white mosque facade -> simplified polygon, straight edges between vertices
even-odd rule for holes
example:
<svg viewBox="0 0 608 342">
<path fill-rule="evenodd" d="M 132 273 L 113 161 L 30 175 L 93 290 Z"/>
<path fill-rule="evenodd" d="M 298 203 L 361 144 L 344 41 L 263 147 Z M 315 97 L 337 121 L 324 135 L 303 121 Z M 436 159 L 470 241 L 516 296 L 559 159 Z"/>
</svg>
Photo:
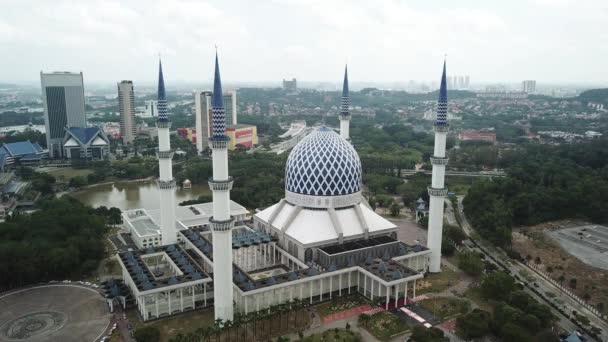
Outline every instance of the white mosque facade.
<svg viewBox="0 0 608 342">
<path fill-rule="evenodd" d="M 146 321 L 213 305 L 218 319 L 231 320 L 235 312 L 248 313 L 298 299 L 312 304 L 356 292 L 374 301 L 381 301 L 386 308 L 402 304 L 406 298 L 415 298 L 417 282 L 428 270 L 432 250 L 416 243 L 409 244 L 397 239 L 397 227 L 371 209 L 361 193 L 362 173 L 361 160 L 349 141 L 348 131 L 339 134 L 326 127 L 321 127 L 299 142 L 290 152 L 285 169 L 285 197 L 275 204 L 256 213 L 250 223 L 242 222 L 227 206 L 232 180 L 228 175 L 227 154 L 223 153 L 221 131 L 213 141 L 214 175 L 209 184 L 214 192 L 213 215 L 205 221 L 170 218 L 176 224 L 166 231 L 176 235 L 175 242 L 158 244 L 118 254 L 123 276 L 135 299 L 141 317 Z M 346 71 L 341 114 L 342 128 L 350 120 Z M 215 86 L 221 95 L 221 83 L 216 59 Z M 215 119 L 222 120 L 219 101 Z M 166 228 L 160 224 L 161 237 Z M 164 98 L 164 80 L 161 93 Z M 214 125 L 221 128 L 221 121 Z"/>
</svg>

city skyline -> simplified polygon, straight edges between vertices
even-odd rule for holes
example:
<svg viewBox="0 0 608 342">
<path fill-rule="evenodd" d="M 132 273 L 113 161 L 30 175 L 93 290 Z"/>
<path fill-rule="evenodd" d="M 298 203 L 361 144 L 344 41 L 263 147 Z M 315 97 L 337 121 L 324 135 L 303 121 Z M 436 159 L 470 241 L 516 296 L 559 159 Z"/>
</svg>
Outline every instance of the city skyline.
<svg viewBox="0 0 608 342">
<path fill-rule="evenodd" d="M 32 82 L 42 69 L 46 72 L 59 70 L 82 71 L 89 82 L 131 79 L 138 83 L 152 82 L 149 71 L 154 69 L 157 53 L 163 55 L 173 82 L 210 82 L 211 60 L 216 43 L 228 68 L 225 76 L 226 82 L 279 82 L 284 78 L 297 78 L 298 82 L 333 81 L 340 78 L 341 65 L 347 62 L 353 69 L 353 78 L 363 82 L 401 82 L 436 79 L 436 70 L 447 53 L 454 75 L 470 75 L 475 82 L 518 82 L 532 78 L 543 83 L 604 83 L 608 73 L 600 62 L 608 57 L 608 48 L 595 43 L 605 34 L 600 25 L 608 16 L 608 4 L 594 0 L 576 3 L 566 0 L 517 1 L 506 4 L 497 2 L 448 4 L 413 2 L 406 4 L 394 1 L 371 3 L 338 1 L 332 2 L 288 0 L 251 4 L 244 2 L 153 2 L 149 3 L 89 2 L 75 4 L 9 0 L 0 16 L 0 42 L 10 51 L 0 69 L 3 82 Z M 74 20 L 57 20 L 70 17 Z M 517 10 L 525 6 L 526 11 Z"/>
</svg>

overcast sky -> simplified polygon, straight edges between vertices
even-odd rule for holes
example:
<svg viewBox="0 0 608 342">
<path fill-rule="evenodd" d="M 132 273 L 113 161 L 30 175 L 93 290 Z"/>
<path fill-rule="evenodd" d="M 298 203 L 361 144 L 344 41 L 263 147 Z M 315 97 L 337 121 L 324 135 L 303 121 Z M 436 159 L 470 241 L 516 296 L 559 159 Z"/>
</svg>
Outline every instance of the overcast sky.
<svg viewBox="0 0 608 342">
<path fill-rule="evenodd" d="M 49 71 L 62 70 L 84 72 L 85 81 L 114 81 L 128 79 L 145 82 L 156 79 L 157 54 L 161 52 L 167 81 L 186 81 L 209 82 L 212 76 L 214 45 L 218 45 L 223 79 L 229 82 L 279 81 L 283 78 L 295 77 L 302 81 L 323 81 L 340 82 L 344 63 L 348 62 L 351 81 L 401 82 L 438 79 L 444 54 L 448 55 L 448 74 L 470 74 L 472 81 L 518 82 L 524 79 L 535 79 L 542 83 L 608 83 L 608 0 L 431 0 L 409 1 L 371 0 L 227 0 L 220 1 L 180 0 L 67 1 L 57 0 L 0 0 L 0 81 L 39 81 L 39 70 Z"/>
</svg>

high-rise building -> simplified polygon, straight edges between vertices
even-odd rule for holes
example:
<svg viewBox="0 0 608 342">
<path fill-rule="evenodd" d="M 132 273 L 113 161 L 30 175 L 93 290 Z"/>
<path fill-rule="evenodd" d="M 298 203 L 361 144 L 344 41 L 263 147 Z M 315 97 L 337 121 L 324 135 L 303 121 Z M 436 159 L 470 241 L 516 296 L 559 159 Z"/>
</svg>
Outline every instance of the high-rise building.
<svg viewBox="0 0 608 342">
<path fill-rule="evenodd" d="M 118 94 L 120 118 L 120 132 L 123 143 L 127 144 L 132 143 L 136 136 L 135 108 L 134 99 L 134 93 L 133 82 L 124 80 L 117 84 Z"/>
<path fill-rule="evenodd" d="M 226 113 L 226 121 L 228 126 L 234 125 L 238 124 L 237 119 L 237 94 L 236 90 L 230 90 L 225 92 L 224 92 L 223 96 L 224 100 L 224 104 Z"/>
<path fill-rule="evenodd" d="M 147 100 L 149 101 L 145 101 L 145 107 L 146 117 L 154 117 L 158 116 L 157 101 L 155 100 Z"/>
<path fill-rule="evenodd" d="M 194 92 L 195 104 L 196 141 L 197 149 L 198 153 L 200 153 L 209 145 L 209 138 L 211 135 L 211 114 L 212 104 L 211 106 L 213 92 L 209 91 L 198 92 Z M 227 126 L 234 126 L 238 124 L 237 115 L 237 103 L 236 105 L 237 94 L 237 90 L 231 90 L 223 93 L 223 99 L 225 108 Z"/>
<path fill-rule="evenodd" d="M 522 82 L 522 91 L 526 93 L 531 94 L 535 93 L 536 89 L 536 81 L 534 80 L 525 80 L 523 81 Z"/>
<path fill-rule="evenodd" d="M 448 191 L 445 185 L 445 168 L 448 162 L 446 154 L 446 140 L 449 127 L 447 116 L 447 99 L 446 64 L 444 60 L 443 70 L 437 106 L 437 114 L 434 126 L 435 135 L 434 146 L 434 152 L 431 158 L 432 168 L 432 180 L 431 185 L 428 189 L 428 193 L 430 198 L 429 209 L 428 234 L 427 240 L 428 246 L 431 251 L 429 266 L 429 272 L 436 273 L 441 271 L 441 251 L 444 208 L 445 197 Z"/>
<path fill-rule="evenodd" d="M 66 127 L 86 127 L 85 104 L 83 78 L 83 73 L 60 72 L 46 73 L 40 73 L 47 143 L 50 158 L 58 158 L 63 157 L 63 150 L 62 145 L 65 134 Z"/>
<path fill-rule="evenodd" d="M 208 91 L 197 91 L 194 92 L 195 106 L 195 110 L 196 140 L 197 152 L 200 153 L 209 145 L 210 128 L 211 100 L 212 92 Z"/>
<path fill-rule="evenodd" d="M 282 84 L 284 90 L 291 91 L 296 91 L 297 89 L 297 82 L 296 78 L 292 78 L 292 80 L 289 80 L 283 79 Z"/>
<path fill-rule="evenodd" d="M 464 87 L 467 89 L 469 89 L 470 83 L 470 77 L 469 75 L 465 75 L 465 83 Z"/>
</svg>

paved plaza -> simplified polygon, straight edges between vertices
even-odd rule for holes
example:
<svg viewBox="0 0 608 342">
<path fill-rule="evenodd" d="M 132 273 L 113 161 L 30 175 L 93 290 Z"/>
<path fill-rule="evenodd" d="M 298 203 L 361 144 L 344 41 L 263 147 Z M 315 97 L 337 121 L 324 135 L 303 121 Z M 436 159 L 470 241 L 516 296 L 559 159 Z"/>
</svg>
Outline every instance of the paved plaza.
<svg viewBox="0 0 608 342">
<path fill-rule="evenodd" d="M 583 262 L 591 266 L 603 269 L 608 270 L 608 227 L 597 225 L 585 225 L 548 232 L 548 235 L 554 239 L 567 251 L 572 255 L 576 257 Z"/>
<path fill-rule="evenodd" d="M 5 342 L 28 341 L 42 342 L 51 341 L 73 342 L 80 341 L 96 341 L 109 325 L 111 317 L 106 308 L 104 298 L 94 290 L 82 287 L 69 285 L 46 285 L 11 292 L 0 296 L 0 341 Z"/>
</svg>

